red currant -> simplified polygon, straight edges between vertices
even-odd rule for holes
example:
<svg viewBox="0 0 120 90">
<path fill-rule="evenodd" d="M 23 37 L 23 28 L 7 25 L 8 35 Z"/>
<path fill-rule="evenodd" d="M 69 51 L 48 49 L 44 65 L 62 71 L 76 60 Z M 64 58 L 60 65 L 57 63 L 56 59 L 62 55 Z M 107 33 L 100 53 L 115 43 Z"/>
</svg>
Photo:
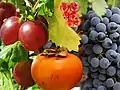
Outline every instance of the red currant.
<svg viewBox="0 0 120 90">
<path fill-rule="evenodd" d="M 60 6 L 60 10 L 64 12 L 67 12 L 70 8 L 69 9 L 69 4 L 65 2 L 62 2 Z"/>
<path fill-rule="evenodd" d="M 75 26 L 79 26 L 81 23 L 81 22 L 80 18 L 79 18 L 75 20 L 74 23 Z"/>
<path fill-rule="evenodd" d="M 77 19 L 78 18 L 78 14 L 76 13 L 71 13 L 69 16 L 69 20 L 73 21 Z"/>
<path fill-rule="evenodd" d="M 66 19 L 67 18 L 69 17 L 69 13 L 68 12 L 64 12 L 63 15 Z"/>
<path fill-rule="evenodd" d="M 73 11 L 78 12 L 80 8 L 80 5 L 76 2 L 71 2 L 70 5 L 70 10 Z"/>
<path fill-rule="evenodd" d="M 70 20 L 68 20 L 67 23 L 69 27 L 73 27 L 74 26 L 74 22 Z"/>
</svg>

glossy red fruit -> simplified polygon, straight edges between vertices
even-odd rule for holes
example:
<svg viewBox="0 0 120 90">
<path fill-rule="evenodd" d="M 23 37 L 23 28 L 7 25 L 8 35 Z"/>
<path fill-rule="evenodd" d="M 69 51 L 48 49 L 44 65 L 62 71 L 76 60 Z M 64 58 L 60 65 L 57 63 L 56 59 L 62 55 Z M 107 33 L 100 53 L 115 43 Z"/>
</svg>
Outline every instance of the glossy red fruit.
<svg viewBox="0 0 120 90">
<path fill-rule="evenodd" d="M 25 48 L 32 51 L 36 51 L 37 50 L 46 44 L 48 40 L 48 35 L 47 28 L 41 23 L 38 24 L 37 22 L 28 21 L 28 22 L 23 23 L 20 28 L 19 33 L 19 39 Z"/>
<path fill-rule="evenodd" d="M 68 12 L 64 12 L 63 15 L 65 18 L 68 18 L 70 14 Z"/>
<path fill-rule="evenodd" d="M 78 12 L 80 8 L 80 7 L 79 3 L 75 2 L 71 2 L 70 5 L 70 10 L 76 12 Z"/>
<path fill-rule="evenodd" d="M 78 18 L 78 14 L 76 13 L 71 13 L 69 16 L 69 20 L 73 21 L 77 19 L 75 18 Z"/>
<path fill-rule="evenodd" d="M 1 12 L 0 17 L 0 28 L 3 23 L 3 20 L 6 18 L 8 18 L 12 16 L 15 16 L 16 14 L 16 7 L 11 3 L 4 2 L 0 2 L 0 14 Z"/>
<path fill-rule="evenodd" d="M 75 27 L 76 26 L 79 26 L 81 23 L 81 21 L 78 17 L 74 22 Z"/>
<path fill-rule="evenodd" d="M 67 23 L 69 27 L 74 27 L 74 22 L 69 20 L 68 19 Z"/>
<path fill-rule="evenodd" d="M 40 17 L 36 20 L 38 23 L 41 22 L 48 28 L 48 23 L 46 19 L 42 16 L 38 16 Z"/>
<path fill-rule="evenodd" d="M 13 16 L 9 18 L 3 23 L 3 25 L 1 27 L 0 31 L 0 35 L 1 39 L 5 45 L 7 45 L 15 43 L 17 40 L 18 42 L 18 35 L 19 29 L 21 25 L 21 23 L 19 21 L 19 17 Z"/>
<path fill-rule="evenodd" d="M 62 2 L 60 6 L 60 10 L 64 12 L 67 12 L 70 8 L 68 3 L 64 2 Z"/>
<path fill-rule="evenodd" d="M 27 60 L 23 60 L 25 61 L 18 62 L 15 67 L 13 72 L 13 76 L 16 82 L 20 85 L 26 88 L 30 86 L 34 85 L 34 82 L 31 75 L 31 62 Z"/>
</svg>

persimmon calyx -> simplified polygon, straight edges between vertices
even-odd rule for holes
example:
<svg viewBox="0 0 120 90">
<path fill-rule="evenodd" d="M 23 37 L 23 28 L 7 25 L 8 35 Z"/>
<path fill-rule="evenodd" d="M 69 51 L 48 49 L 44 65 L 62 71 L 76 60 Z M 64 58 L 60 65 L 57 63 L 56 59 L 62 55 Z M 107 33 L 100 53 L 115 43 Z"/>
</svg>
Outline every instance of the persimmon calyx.
<svg viewBox="0 0 120 90">
<path fill-rule="evenodd" d="M 41 54 L 41 55 L 48 56 L 57 56 L 55 57 L 59 56 L 62 57 L 66 57 L 68 53 L 68 52 L 67 48 L 63 47 L 58 47 L 54 49 L 45 49 Z"/>
</svg>

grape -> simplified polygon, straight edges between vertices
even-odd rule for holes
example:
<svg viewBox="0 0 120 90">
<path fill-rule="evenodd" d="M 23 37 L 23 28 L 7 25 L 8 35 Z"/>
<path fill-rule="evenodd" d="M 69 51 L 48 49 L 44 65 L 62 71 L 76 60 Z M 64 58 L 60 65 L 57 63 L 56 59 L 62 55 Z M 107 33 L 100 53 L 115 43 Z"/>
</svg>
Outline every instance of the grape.
<svg viewBox="0 0 120 90">
<path fill-rule="evenodd" d="M 104 41 L 106 37 L 105 33 L 101 32 L 99 32 L 96 38 L 98 41 L 99 42 L 104 42 Z"/>
<path fill-rule="evenodd" d="M 113 90 L 120 90 L 120 82 L 116 82 L 113 87 Z"/>
<path fill-rule="evenodd" d="M 90 90 L 88 89 L 92 87 L 92 79 L 88 78 L 90 79 L 85 80 L 87 81 L 85 82 L 82 90 Z"/>
<path fill-rule="evenodd" d="M 99 32 L 106 32 L 106 25 L 104 23 L 100 23 L 96 25 L 96 30 Z"/>
<path fill-rule="evenodd" d="M 90 31 L 89 36 L 90 39 L 94 41 L 95 41 L 98 34 L 95 30 L 91 30 L 93 31 Z"/>
<path fill-rule="evenodd" d="M 91 63 L 92 58 L 96 57 L 95 56 L 94 54 L 90 55 L 88 57 L 88 62 Z"/>
<path fill-rule="evenodd" d="M 116 41 L 118 40 L 120 35 L 118 35 L 120 34 L 116 32 L 114 33 L 113 33 L 109 35 L 110 39 L 114 42 L 118 42 Z"/>
<path fill-rule="evenodd" d="M 100 67 L 104 69 L 108 68 L 108 67 L 110 64 L 109 60 L 106 58 L 102 58 L 100 61 Z"/>
<path fill-rule="evenodd" d="M 120 44 L 117 49 L 117 52 L 120 53 Z"/>
<path fill-rule="evenodd" d="M 91 13 L 90 13 L 88 17 L 90 19 L 97 16 L 95 12 Z"/>
<path fill-rule="evenodd" d="M 111 9 L 112 13 L 115 14 L 120 14 L 120 9 L 117 7 L 115 7 Z"/>
<path fill-rule="evenodd" d="M 106 75 L 103 74 L 99 74 L 98 78 L 101 82 L 102 81 L 106 80 Z"/>
<path fill-rule="evenodd" d="M 111 49 L 110 49 L 105 53 L 105 57 L 106 56 L 108 60 L 113 61 L 117 58 L 117 54 L 116 51 L 115 51 Z"/>
<path fill-rule="evenodd" d="M 106 17 L 103 18 L 103 23 L 107 25 L 108 23 L 109 25 L 109 19 Z"/>
<path fill-rule="evenodd" d="M 118 52 L 117 55 L 116 62 L 120 61 L 120 54 Z"/>
<path fill-rule="evenodd" d="M 120 68 L 120 61 L 117 62 L 117 67 Z"/>
<path fill-rule="evenodd" d="M 98 72 L 93 72 L 95 73 L 91 73 L 90 76 L 95 79 L 96 78 L 98 78 Z"/>
<path fill-rule="evenodd" d="M 107 25 L 108 31 L 109 33 L 113 33 L 117 31 L 118 26 L 115 22 L 111 22 Z"/>
<path fill-rule="evenodd" d="M 85 45 L 84 49 L 86 54 L 89 55 L 93 53 L 93 50 L 92 52 L 93 45 L 92 44 L 89 44 Z"/>
<path fill-rule="evenodd" d="M 106 69 L 100 68 L 99 67 L 99 72 L 102 74 L 106 74 Z"/>
<path fill-rule="evenodd" d="M 82 37 L 80 38 L 82 38 L 81 42 L 83 43 L 81 44 L 87 44 L 88 42 L 88 36 L 86 35 L 82 35 Z"/>
<path fill-rule="evenodd" d="M 107 49 L 111 48 L 112 44 L 112 40 L 109 38 L 105 38 L 104 42 L 102 42 L 102 46 Z"/>
<path fill-rule="evenodd" d="M 87 57 L 83 57 L 82 60 L 83 65 L 85 66 L 89 66 L 89 64 L 87 60 L 88 58 Z"/>
<path fill-rule="evenodd" d="M 116 73 L 116 68 L 112 66 L 111 66 L 107 68 L 107 75 L 110 76 L 114 76 Z"/>
<path fill-rule="evenodd" d="M 91 62 L 91 66 L 95 68 L 99 66 L 99 59 L 97 58 L 92 58 Z"/>
<path fill-rule="evenodd" d="M 120 15 L 118 14 L 113 14 L 110 19 L 112 21 L 116 23 L 120 23 Z"/>
<path fill-rule="evenodd" d="M 81 90 L 114 90 L 115 87 L 115 82 L 119 81 L 118 79 L 120 76 L 120 9 L 116 7 L 111 9 L 106 9 L 106 14 L 102 17 L 103 19 L 96 15 L 94 11 L 89 11 L 87 15 L 87 22 L 89 22 L 87 28 L 85 27 L 87 30 L 85 30 L 83 36 L 84 34 L 87 38 L 87 40 L 83 40 L 88 42 L 84 43 L 83 41 L 84 50 L 85 52 L 84 56 L 87 58 L 85 62 L 87 62 L 87 65 L 83 63 L 84 69 L 83 73 L 88 75 L 88 79 L 91 79 L 91 83 L 88 84 L 93 84 Z M 120 82 L 118 85 L 119 86 L 115 90 L 119 90 L 120 86 Z M 86 80 L 85 83 L 87 82 Z M 83 26 L 85 26 L 84 24 Z M 85 23 L 86 25 L 86 22 Z"/>
<path fill-rule="evenodd" d="M 90 71 L 92 72 L 96 72 L 100 69 L 99 68 L 95 68 L 91 66 L 89 66 Z"/>
<path fill-rule="evenodd" d="M 118 69 L 117 72 L 117 76 L 120 77 L 120 69 Z"/>
<path fill-rule="evenodd" d="M 113 43 L 112 47 L 111 45 L 111 49 L 116 50 L 118 49 L 116 48 L 118 48 L 116 43 Z"/>
<path fill-rule="evenodd" d="M 92 88 L 91 90 L 98 90 L 96 88 Z"/>
<path fill-rule="evenodd" d="M 93 51 L 95 54 L 99 54 L 102 53 L 103 49 L 101 45 L 97 44 L 93 46 Z"/>
<path fill-rule="evenodd" d="M 119 34 L 120 34 L 120 26 L 119 24 L 117 29 L 116 29 Z"/>
<path fill-rule="evenodd" d="M 91 20 L 91 25 L 95 26 L 100 23 L 100 18 L 98 17 L 93 17 Z"/>
<path fill-rule="evenodd" d="M 114 80 L 112 78 L 108 78 L 106 81 L 106 85 L 109 89 L 109 87 L 113 87 L 114 83 Z"/>
<path fill-rule="evenodd" d="M 110 9 L 106 9 L 106 13 L 105 16 L 109 18 L 110 17 L 112 16 L 112 11 Z"/>
<path fill-rule="evenodd" d="M 100 86 L 96 89 L 99 90 L 107 90 L 105 86 Z"/>
<path fill-rule="evenodd" d="M 89 19 L 91 14 L 95 12 L 91 10 L 89 12 L 88 10 L 87 17 Z"/>
<path fill-rule="evenodd" d="M 102 83 L 101 81 L 97 79 L 93 79 L 93 86 L 97 88 L 98 87 L 103 84 Z"/>
<path fill-rule="evenodd" d="M 83 67 L 83 72 L 86 76 L 89 72 L 89 68 L 87 67 Z"/>
<path fill-rule="evenodd" d="M 83 26 L 84 31 L 85 30 L 88 30 L 90 28 L 90 24 L 89 20 L 86 20 Z"/>
</svg>

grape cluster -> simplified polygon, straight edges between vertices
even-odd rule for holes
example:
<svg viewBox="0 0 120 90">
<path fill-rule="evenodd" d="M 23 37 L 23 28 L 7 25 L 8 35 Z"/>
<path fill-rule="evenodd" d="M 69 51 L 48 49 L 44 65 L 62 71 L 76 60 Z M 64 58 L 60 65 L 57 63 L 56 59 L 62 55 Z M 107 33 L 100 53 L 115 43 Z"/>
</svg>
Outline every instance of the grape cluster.
<svg viewBox="0 0 120 90">
<path fill-rule="evenodd" d="M 60 9 L 63 13 L 64 18 L 67 23 L 69 27 L 76 27 L 80 25 L 81 21 L 79 17 L 78 12 L 80 8 L 79 4 L 76 2 L 66 3 L 68 2 L 62 2 L 60 6 Z"/>
<path fill-rule="evenodd" d="M 98 16 L 96 14 L 93 10 L 89 11 L 87 15 L 87 19 L 83 26 L 84 30 L 84 34 L 82 35 L 82 39 L 81 41 L 83 45 L 84 49 L 84 56 L 82 59 L 83 64 L 84 68 L 84 72 L 82 72 L 86 75 L 88 75 L 88 77 L 86 81 L 82 90 L 120 90 L 120 9 L 116 7 L 111 9 L 106 9 L 106 14 L 101 18 Z"/>
</svg>

